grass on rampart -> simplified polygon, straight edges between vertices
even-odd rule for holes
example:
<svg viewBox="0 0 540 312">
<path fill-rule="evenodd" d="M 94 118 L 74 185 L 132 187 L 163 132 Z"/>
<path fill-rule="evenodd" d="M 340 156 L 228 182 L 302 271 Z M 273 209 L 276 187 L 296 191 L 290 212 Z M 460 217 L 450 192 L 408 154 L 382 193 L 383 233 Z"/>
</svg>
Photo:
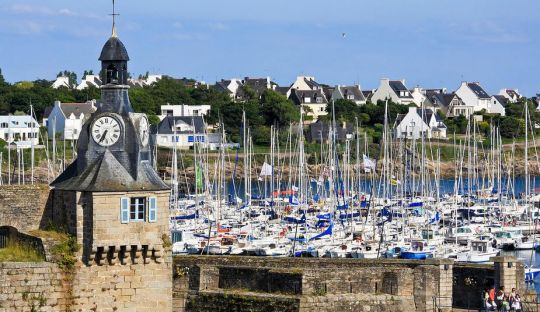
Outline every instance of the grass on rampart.
<svg viewBox="0 0 540 312">
<path fill-rule="evenodd" d="M 0 248 L 0 262 L 40 262 L 44 260 L 40 254 L 32 247 L 22 243 L 10 241 L 6 248 Z"/>
</svg>

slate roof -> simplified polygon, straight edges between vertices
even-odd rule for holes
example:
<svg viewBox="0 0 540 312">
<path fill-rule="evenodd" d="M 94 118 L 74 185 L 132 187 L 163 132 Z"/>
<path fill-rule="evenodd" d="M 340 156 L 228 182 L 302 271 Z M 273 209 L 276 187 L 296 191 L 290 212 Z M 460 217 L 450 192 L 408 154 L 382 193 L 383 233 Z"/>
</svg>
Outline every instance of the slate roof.
<svg viewBox="0 0 540 312">
<path fill-rule="evenodd" d="M 338 88 L 344 99 L 348 99 L 349 94 L 354 96 L 353 100 L 356 101 L 365 101 L 366 97 L 364 96 L 363 91 L 360 90 L 358 86 L 339 86 Z"/>
<path fill-rule="evenodd" d="M 424 112 L 422 115 L 422 108 L 416 108 L 415 112 L 419 115 L 428 126 L 433 115 L 434 115 L 436 121 L 438 122 L 442 122 L 442 120 L 439 116 L 439 115 L 434 113 L 433 110 L 432 110 L 428 108 L 424 108 Z M 398 114 L 397 119 L 396 117 L 395 125 L 397 125 L 401 123 L 403 119 L 407 114 Z"/>
<path fill-rule="evenodd" d="M 77 169 L 77 160 L 69 165 L 66 169 L 50 186 L 61 190 L 76 191 L 101 192 L 99 191 L 115 192 L 141 190 L 148 191 L 168 190 L 169 188 L 160 178 L 154 170 L 149 162 L 141 162 L 136 180 L 132 177 L 116 157 L 107 149 L 87 166 L 84 171 L 78 174 Z"/>
<path fill-rule="evenodd" d="M 268 89 L 267 78 L 250 78 L 246 77 L 244 80 L 244 85 L 248 86 L 252 89 L 259 95 L 261 95 L 264 91 Z"/>
<path fill-rule="evenodd" d="M 519 99 L 520 97 L 520 95 L 514 90 L 510 89 L 506 89 L 506 93 L 513 99 L 516 98 L 514 99 Z"/>
<path fill-rule="evenodd" d="M 279 86 L 275 88 L 275 91 L 283 95 L 286 95 L 288 92 L 290 88 L 291 87 L 279 87 Z"/>
<path fill-rule="evenodd" d="M 322 140 L 325 141 L 328 139 L 329 131 L 329 124 L 325 122 L 318 120 L 318 121 L 310 125 L 308 140 L 312 142 L 316 142 L 321 143 L 321 134 L 322 136 Z M 344 128 L 342 124 L 336 124 L 336 139 L 339 141 L 345 141 L 347 137 L 347 134 L 354 134 L 354 129 L 352 123 L 347 123 Z"/>
<path fill-rule="evenodd" d="M 328 102 L 327 98 L 322 90 L 292 90 L 290 97 L 290 98 L 294 103 L 298 105 L 302 104 L 327 104 Z M 308 97 L 312 99 L 310 103 L 305 103 L 303 99 L 308 98 Z M 322 102 L 321 103 L 317 103 L 316 98 L 316 97 L 320 97 L 322 98 Z"/>
<path fill-rule="evenodd" d="M 162 134 L 174 134 L 175 132 L 173 128 L 178 122 L 182 122 L 190 126 L 195 126 L 195 133 L 200 134 L 205 132 L 206 127 L 202 116 L 167 116 L 160 122 L 157 128 L 157 133 Z M 186 134 L 184 133 L 190 134 L 194 131 L 183 131 L 185 132 L 176 131 L 177 134 Z"/>
<path fill-rule="evenodd" d="M 217 90 L 223 92 L 230 93 L 228 94 L 232 93 L 231 90 L 228 89 L 228 87 L 231 81 L 229 80 L 220 80 L 222 81 L 217 81 L 214 87 Z"/>
<path fill-rule="evenodd" d="M 362 93 L 366 100 L 370 100 L 373 94 L 373 91 L 371 90 L 366 90 L 362 91 Z"/>
<path fill-rule="evenodd" d="M 82 114 L 86 115 L 84 116 L 89 116 L 96 111 L 96 109 L 92 102 L 89 102 L 85 103 L 62 103 L 60 104 L 60 108 L 65 117 L 68 118 L 73 114 L 78 120 Z"/>
<path fill-rule="evenodd" d="M 9 116 L 0 116 L 0 123 L 7 123 L 9 128 L 30 128 L 31 123 L 34 123 L 34 127 L 39 127 L 39 123 L 36 122 L 33 117 L 32 117 L 28 115 L 20 116 L 11 115 Z"/>
<path fill-rule="evenodd" d="M 467 83 L 467 86 L 475 93 L 478 98 L 483 99 L 489 99 L 491 98 L 483 88 L 477 83 Z"/>
<path fill-rule="evenodd" d="M 507 106 L 508 102 L 508 99 L 505 97 L 501 95 L 494 95 L 493 97 L 500 103 L 504 106 Z"/>
<path fill-rule="evenodd" d="M 413 98 L 410 92 L 401 81 L 397 80 L 398 81 L 389 81 L 389 84 L 390 86 L 396 94 L 398 96 L 401 98 Z M 402 92 L 407 92 L 407 95 L 405 96 L 401 96 L 401 92 L 404 91 Z"/>
<path fill-rule="evenodd" d="M 119 38 L 113 36 L 104 45 L 99 58 L 100 61 L 129 61 L 129 56 L 127 50 L 124 45 Z"/>
<path fill-rule="evenodd" d="M 304 78 L 305 83 L 307 84 L 309 88 L 313 90 L 313 89 L 317 89 L 322 87 L 321 85 L 314 80 L 309 80 L 311 79 Z"/>
</svg>

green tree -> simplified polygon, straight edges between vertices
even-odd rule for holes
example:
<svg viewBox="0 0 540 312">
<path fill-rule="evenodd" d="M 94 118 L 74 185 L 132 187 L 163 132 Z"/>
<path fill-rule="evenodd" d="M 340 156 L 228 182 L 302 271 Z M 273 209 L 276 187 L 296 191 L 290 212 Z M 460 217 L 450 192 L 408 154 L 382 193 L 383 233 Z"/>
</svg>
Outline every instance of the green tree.
<svg viewBox="0 0 540 312">
<path fill-rule="evenodd" d="M 300 112 L 299 108 L 290 101 L 284 96 L 272 90 L 265 90 L 261 97 L 261 106 L 260 110 L 263 118 L 266 125 L 275 125 L 280 128 L 288 126 L 292 122 L 298 121 Z"/>
</svg>

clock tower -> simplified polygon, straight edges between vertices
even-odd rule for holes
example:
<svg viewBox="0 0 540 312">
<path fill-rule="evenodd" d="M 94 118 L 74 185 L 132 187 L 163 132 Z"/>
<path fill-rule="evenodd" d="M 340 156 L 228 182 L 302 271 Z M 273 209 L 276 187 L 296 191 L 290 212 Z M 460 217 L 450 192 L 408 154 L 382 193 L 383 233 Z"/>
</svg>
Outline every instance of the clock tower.
<svg viewBox="0 0 540 312">
<path fill-rule="evenodd" d="M 79 265 L 76 273 L 77 285 L 93 285 L 91 290 L 85 289 L 75 293 L 81 301 L 77 306 L 83 310 L 110 308 L 112 297 L 121 304 L 122 309 L 134 309 L 138 311 L 154 310 L 158 307 L 167 310 L 171 303 L 172 272 L 169 245 L 169 203 L 170 189 L 160 178 L 155 170 L 155 160 L 153 155 L 154 143 L 150 136 L 149 122 L 145 114 L 134 112 L 129 99 L 128 72 L 129 54 L 118 36 L 113 22 L 113 32 L 103 47 L 100 55 L 102 84 L 101 97 L 96 112 L 83 124 L 77 147 L 77 159 L 51 184 L 52 190 L 53 223 L 63 225 L 69 233 L 76 237 L 81 249 L 78 253 Z M 124 294 L 133 292 L 140 295 L 127 298 Z M 95 279 L 98 274 L 111 277 Z M 114 291 L 128 287 L 129 291 Z M 128 279 L 136 282 L 125 285 Z"/>
</svg>

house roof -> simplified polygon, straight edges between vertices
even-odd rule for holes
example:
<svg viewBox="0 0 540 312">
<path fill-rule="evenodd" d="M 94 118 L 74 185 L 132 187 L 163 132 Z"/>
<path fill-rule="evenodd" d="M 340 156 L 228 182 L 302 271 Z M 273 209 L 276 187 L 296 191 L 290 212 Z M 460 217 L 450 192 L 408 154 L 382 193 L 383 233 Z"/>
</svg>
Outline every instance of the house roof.
<svg viewBox="0 0 540 312">
<path fill-rule="evenodd" d="M 286 95 L 290 88 L 291 87 L 279 87 L 279 86 L 275 88 L 275 91 L 283 95 Z"/>
<path fill-rule="evenodd" d="M 363 90 L 362 93 L 366 100 L 370 100 L 373 94 L 373 91 L 371 90 Z"/>
<path fill-rule="evenodd" d="M 244 85 L 246 85 L 253 89 L 258 95 L 261 95 L 264 91 L 268 89 L 268 83 L 267 78 L 250 78 L 246 77 L 244 80 Z"/>
<path fill-rule="evenodd" d="M 73 114 L 78 119 L 80 118 L 81 114 L 85 114 L 83 115 L 88 116 L 90 115 L 96 111 L 96 109 L 92 102 L 88 102 L 84 103 L 60 103 L 60 108 L 65 117 L 68 118 Z"/>
<path fill-rule="evenodd" d="M 508 102 L 508 98 L 504 97 L 506 96 L 499 95 L 495 95 L 493 96 L 501 105 L 506 106 L 507 106 Z"/>
<path fill-rule="evenodd" d="M 195 129 L 195 133 L 200 134 L 205 132 L 206 127 L 202 116 L 167 116 L 160 122 L 157 128 L 157 132 L 160 134 L 173 134 L 175 133 L 174 129 L 174 125 L 176 125 L 180 122 L 190 126 L 194 125 Z M 192 131 L 186 131 L 182 132 L 176 131 L 177 134 L 189 134 L 194 132 Z"/>
<path fill-rule="evenodd" d="M 512 98 L 516 98 L 516 99 L 520 98 L 520 96 L 515 90 L 511 89 L 506 89 L 506 93 Z"/>
<path fill-rule="evenodd" d="M 424 122 L 428 125 L 429 125 L 431 119 L 434 115 L 436 121 L 438 122 L 442 122 L 442 119 L 437 115 L 439 114 L 435 114 L 433 110 L 428 108 L 424 108 L 424 110 L 422 113 L 422 108 L 416 108 L 414 111 L 417 115 L 421 117 Z M 401 123 L 403 119 L 407 114 L 411 113 L 411 111 L 410 111 L 406 114 L 398 114 L 397 119 L 396 117 L 395 125 L 397 125 Z"/>
<path fill-rule="evenodd" d="M 38 123 L 30 116 L 28 115 L 20 116 L 10 115 L 8 116 L 0 116 L 0 123 L 8 123 L 8 127 L 11 128 L 28 128 L 30 123 L 35 123 L 34 127 L 38 127 Z"/>
<path fill-rule="evenodd" d="M 467 83 L 467 86 L 475 93 L 477 97 L 482 99 L 491 98 L 485 90 L 477 83 L 473 82 L 474 83 Z"/>
<path fill-rule="evenodd" d="M 293 89 L 291 93 L 290 98 L 294 103 L 298 105 L 303 104 L 327 104 L 328 102 L 327 98 L 322 90 L 297 90 Z M 305 103 L 305 98 L 311 98 L 315 99 L 317 97 L 321 97 L 322 99 L 322 103 L 318 103 L 314 100 L 309 103 Z"/>
<path fill-rule="evenodd" d="M 359 88 L 358 86 L 338 86 L 338 89 L 344 98 L 346 99 L 351 95 L 353 96 L 353 100 L 356 101 L 363 101 L 367 100 L 363 93 Z"/>
<path fill-rule="evenodd" d="M 309 88 L 313 90 L 313 89 L 317 89 L 323 86 L 321 86 L 321 85 L 314 80 L 310 79 L 308 79 L 304 77 L 304 80 L 306 84 L 307 84 Z"/>
<path fill-rule="evenodd" d="M 390 86 L 396 94 L 397 95 L 401 98 L 413 98 L 409 91 L 405 86 L 402 81 L 396 80 L 398 81 L 389 81 L 389 84 Z M 401 92 L 406 92 L 407 95 L 405 96 L 401 96 Z"/>
</svg>

